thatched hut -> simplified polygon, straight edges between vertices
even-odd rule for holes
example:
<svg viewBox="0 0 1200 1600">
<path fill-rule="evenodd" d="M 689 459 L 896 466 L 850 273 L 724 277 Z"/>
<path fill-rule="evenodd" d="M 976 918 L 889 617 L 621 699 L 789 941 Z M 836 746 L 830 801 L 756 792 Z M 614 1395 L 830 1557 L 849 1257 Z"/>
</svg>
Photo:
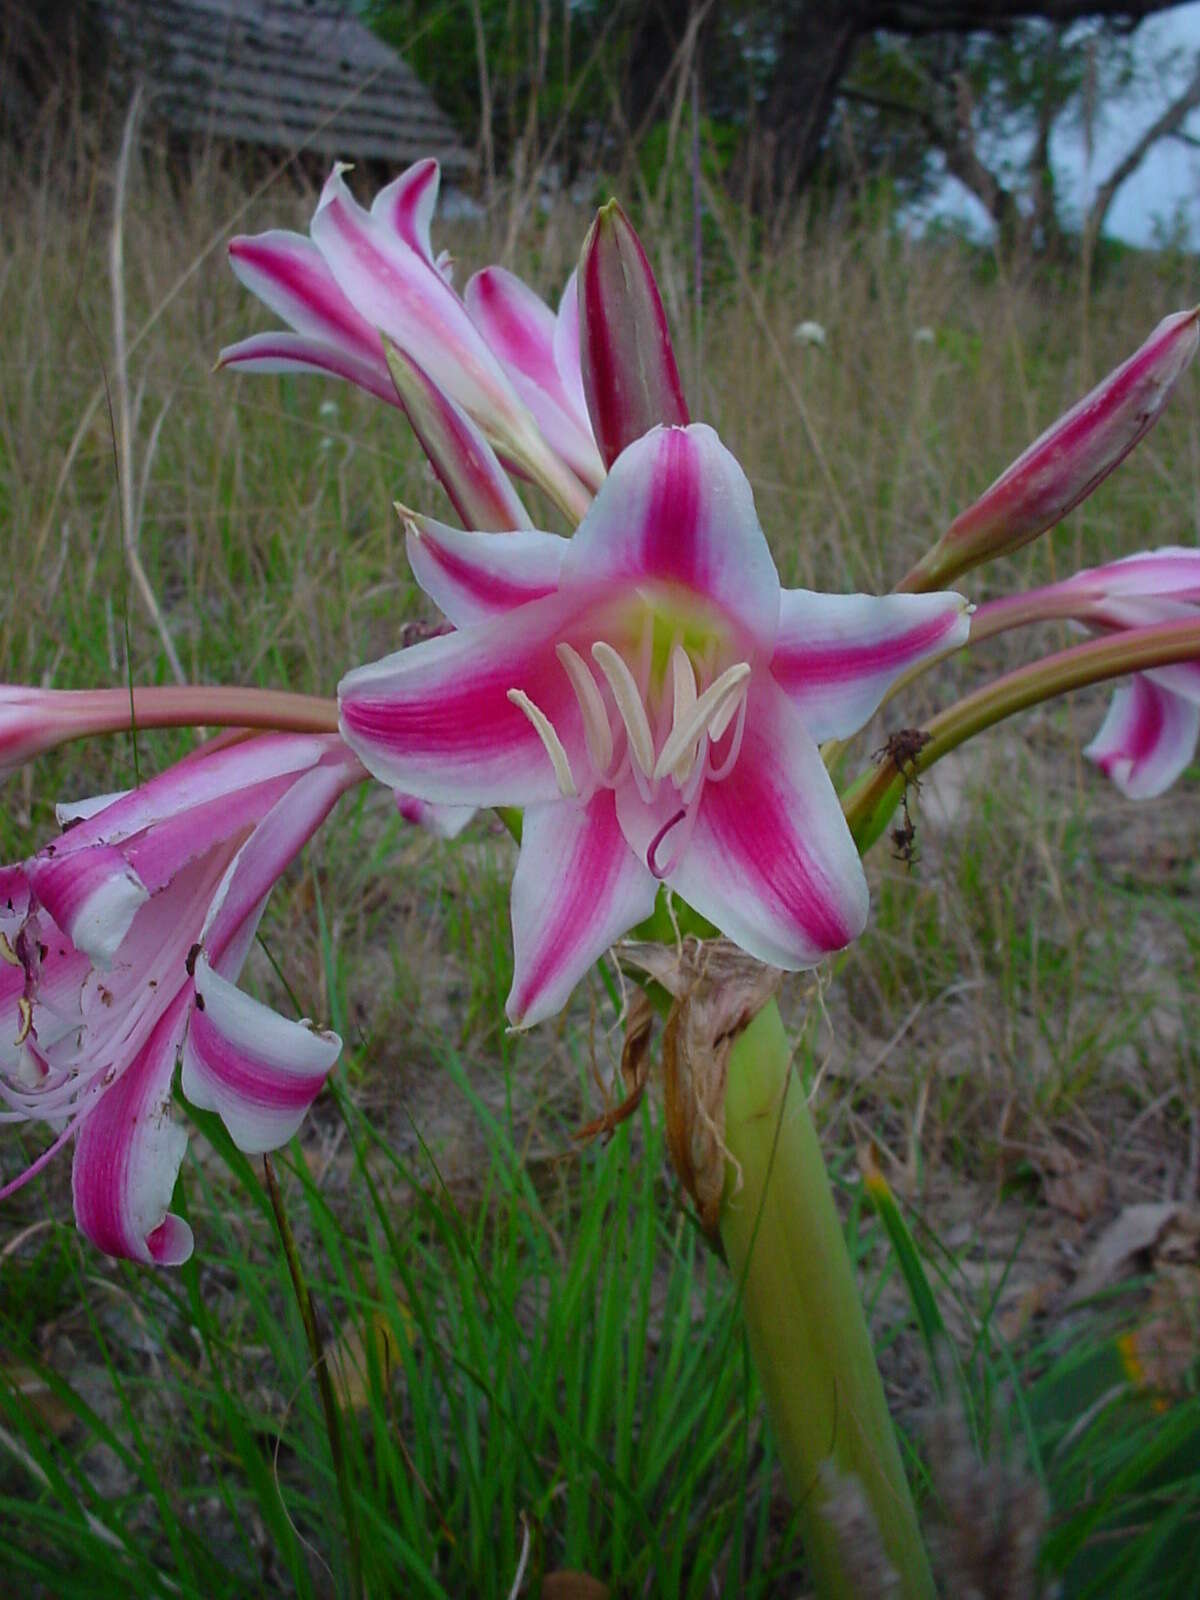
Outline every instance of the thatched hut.
<svg viewBox="0 0 1200 1600">
<path fill-rule="evenodd" d="M 464 177 L 473 163 L 452 125 L 406 63 L 339 0 L 76 0 L 51 0 L 41 9 L 13 0 L 0 0 L 4 39 L 0 57 L 33 102 L 60 83 L 68 56 L 85 89 L 102 79 L 108 104 L 144 84 L 147 115 L 177 145 L 198 142 L 254 147 L 275 153 L 309 152 L 325 160 L 334 157 L 398 167 L 422 155 L 437 155 L 448 177 Z"/>
</svg>

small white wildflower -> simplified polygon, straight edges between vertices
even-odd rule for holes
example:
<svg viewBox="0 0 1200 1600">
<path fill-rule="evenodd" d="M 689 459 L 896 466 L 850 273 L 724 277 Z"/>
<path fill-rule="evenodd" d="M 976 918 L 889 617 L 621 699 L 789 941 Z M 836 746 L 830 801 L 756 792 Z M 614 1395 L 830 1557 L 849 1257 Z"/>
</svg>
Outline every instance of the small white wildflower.
<svg viewBox="0 0 1200 1600">
<path fill-rule="evenodd" d="M 827 342 L 826 330 L 823 325 L 813 319 L 799 322 L 793 329 L 792 338 L 794 342 L 812 347 L 824 347 Z"/>
<path fill-rule="evenodd" d="M 325 418 L 335 418 L 338 414 L 338 405 L 336 400 L 330 399 L 326 399 L 321 402 L 319 408 L 319 415 Z"/>
<path fill-rule="evenodd" d="M 914 329 L 912 335 L 912 342 L 917 345 L 933 345 L 936 341 L 934 329 L 924 324 Z"/>
</svg>

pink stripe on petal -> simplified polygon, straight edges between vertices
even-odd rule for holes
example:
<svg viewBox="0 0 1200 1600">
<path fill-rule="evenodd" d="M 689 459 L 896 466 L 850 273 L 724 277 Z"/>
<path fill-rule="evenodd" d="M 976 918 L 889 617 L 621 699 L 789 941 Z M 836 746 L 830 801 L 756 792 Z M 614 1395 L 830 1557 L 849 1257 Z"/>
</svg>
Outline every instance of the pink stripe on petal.
<svg viewBox="0 0 1200 1600">
<path fill-rule="evenodd" d="M 694 424 L 687 427 L 656 428 L 628 447 L 615 461 L 584 523 L 573 538 L 563 564 L 563 590 L 595 582 L 683 586 L 725 620 L 741 627 L 759 649 L 771 649 L 778 629 L 780 597 L 778 574 L 757 517 L 750 484 L 736 460 L 708 425 Z"/>
<path fill-rule="evenodd" d="M 731 774 L 722 781 L 705 783 L 690 841 L 664 881 L 752 956 L 790 971 L 811 966 L 856 938 L 865 925 L 869 906 L 866 881 L 839 802 L 816 746 L 782 692 L 768 679 L 754 682 L 749 698 L 743 747 Z M 663 820 L 629 787 L 618 795 L 618 812 L 625 835 L 643 858 Z"/>
<path fill-rule="evenodd" d="M 803 590 L 784 590 L 782 596 L 779 634 L 771 664 L 772 676 L 789 697 L 815 741 L 851 735 L 867 722 L 894 681 L 913 665 L 966 644 L 970 624 L 968 602 L 955 592 L 920 595 L 826 595 Z"/>
<path fill-rule="evenodd" d="M 586 609 L 587 603 L 550 595 L 492 620 L 420 643 L 348 674 L 339 687 L 341 733 L 369 770 L 392 788 L 438 802 L 463 805 L 530 804 L 557 798 L 559 791 L 545 747 L 526 715 L 507 698 L 512 687 L 527 693 L 553 723 L 572 762 L 583 762 L 585 749 L 579 706 L 554 649 Z"/>
<path fill-rule="evenodd" d="M 162 1265 L 177 1265 L 189 1258 L 193 1245 L 191 1228 L 167 1209 L 187 1144 L 186 1132 L 171 1120 L 171 1082 L 190 989 L 178 995 L 137 1055 L 109 1087 L 104 1088 L 83 1121 L 76 1139 L 72 1176 L 77 1227 L 99 1248 L 110 1255 Z"/>
<path fill-rule="evenodd" d="M 218 366 L 263 374 L 317 374 L 334 377 L 352 384 L 393 406 L 401 404 L 382 357 L 382 345 L 378 362 L 362 359 L 331 344 L 297 334 L 277 332 L 254 335 L 220 351 Z"/>
<path fill-rule="evenodd" d="M 295 1134 L 340 1054 L 341 1041 L 336 1034 L 316 1030 L 306 1022 L 289 1021 L 244 993 L 212 970 L 202 955 L 195 964 L 196 1005 L 190 1017 L 184 1050 L 181 1084 L 184 1095 L 199 1108 L 218 1112 L 239 1149 L 251 1155 L 277 1149 Z"/>
<path fill-rule="evenodd" d="M 525 1028 L 562 1009 L 576 983 L 615 940 L 651 913 L 658 888 L 657 881 L 631 851 L 618 824 L 612 790 L 600 789 L 587 805 L 568 801 L 530 807 L 524 814 L 521 849 L 513 880 L 511 903 L 515 964 L 513 985 L 506 1007 L 511 1022 Z"/>
<path fill-rule="evenodd" d="M 1084 753 L 1130 799 L 1149 799 L 1164 793 L 1194 759 L 1200 732 L 1200 705 L 1156 685 L 1143 674 L 1137 674 L 1116 689 L 1105 721 Z"/>
<path fill-rule="evenodd" d="M 556 318 L 543 301 L 520 278 L 500 267 L 489 267 L 475 274 L 463 292 L 468 311 L 487 342 L 509 371 L 510 378 L 552 449 L 594 490 L 604 477 L 603 463 L 592 439 L 586 411 L 565 388 L 555 356 Z"/>
<path fill-rule="evenodd" d="M 378 193 L 371 206 L 371 213 L 394 231 L 398 237 L 436 270 L 430 230 L 440 183 L 440 168 L 435 158 L 425 158 L 415 163 Z"/>
<path fill-rule="evenodd" d="M 61 855 L 53 845 L 33 858 L 28 867 L 29 882 L 34 895 L 78 949 L 85 952 L 99 968 L 109 968 L 138 911 L 150 898 L 147 888 L 115 847 L 97 845 Z"/>
<path fill-rule="evenodd" d="M 556 535 L 532 530 L 501 532 L 462 532 L 427 517 L 413 517 L 407 521 L 407 553 L 418 584 L 458 629 L 496 616 L 556 592 L 562 560 L 569 541 Z"/>
<path fill-rule="evenodd" d="M 298 332 L 369 361 L 380 354 L 378 333 L 357 311 L 341 290 L 317 247 L 306 237 L 279 229 L 252 237 L 235 237 L 229 244 L 230 263 L 238 279 Z"/>
</svg>

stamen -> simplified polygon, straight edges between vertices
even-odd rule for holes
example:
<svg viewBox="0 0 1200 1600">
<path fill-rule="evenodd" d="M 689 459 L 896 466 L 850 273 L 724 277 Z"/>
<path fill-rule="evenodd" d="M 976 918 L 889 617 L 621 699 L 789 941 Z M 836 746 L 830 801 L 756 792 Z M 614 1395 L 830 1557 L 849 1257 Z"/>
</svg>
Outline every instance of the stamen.
<svg viewBox="0 0 1200 1600">
<path fill-rule="evenodd" d="M 672 725 L 676 726 L 688 715 L 697 702 L 698 694 L 694 670 L 689 656 L 682 646 L 677 644 L 670 655 L 673 681 L 673 712 Z"/>
<path fill-rule="evenodd" d="M 512 687 L 507 693 L 507 698 L 524 712 L 541 739 L 551 760 L 557 784 L 564 798 L 575 798 L 578 793 L 567 754 L 553 726 L 542 710 L 521 690 Z"/>
<path fill-rule="evenodd" d="M 612 646 L 603 641 L 596 641 L 592 647 L 592 654 L 609 684 L 619 714 L 628 734 L 630 750 L 637 765 L 645 776 L 649 777 L 655 765 L 653 741 L 643 700 L 628 665 Z"/>
<path fill-rule="evenodd" d="M 706 731 L 708 725 L 724 707 L 727 697 L 733 698 L 752 670 L 747 662 L 742 662 L 728 668 L 698 699 L 685 719 L 674 727 L 660 753 L 652 775 L 657 780 L 672 770 L 699 736 Z"/>
<path fill-rule="evenodd" d="M 609 769 L 613 755 L 613 741 L 607 713 L 601 694 L 591 673 L 583 659 L 573 647 L 564 642 L 557 645 L 556 654 L 570 680 L 580 705 L 586 742 L 595 768 L 601 775 Z"/>
<path fill-rule="evenodd" d="M 665 838 L 687 815 L 686 808 L 682 808 L 662 826 L 653 837 L 648 847 L 646 858 L 648 868 L 653 876 L 660 879 L 670 870 L 670 866 L 659 868 L 657 861 L 657 852 Z"/>
<path fill-rule="evenodd" d="M 0 957 L 6 964 L 19 967 L 21 963 L 6 933 L 0 931 Z"/>
<path fill-rule="evenodd" d="M 741 751 L 747 719 L 747 697 L 743 695 L 737 699 L 737 719 L 731 739 L 729 749 L 719 767 L 714 767 L 712 763 L 712 745 L 707 751 L 705 764 L 709 781 L 717 782 L 723 781 L 733 770 Z"/>
</svg>

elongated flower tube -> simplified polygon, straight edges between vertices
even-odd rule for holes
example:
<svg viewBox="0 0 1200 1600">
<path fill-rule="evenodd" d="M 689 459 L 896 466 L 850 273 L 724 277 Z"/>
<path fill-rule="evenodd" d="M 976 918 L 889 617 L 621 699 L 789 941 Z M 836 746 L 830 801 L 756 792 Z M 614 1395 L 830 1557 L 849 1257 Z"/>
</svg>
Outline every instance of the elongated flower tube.
<svg viewBox="0 0 1200 1600">
<path fill-rule="evenodd" d="M 571 274 L 560 300 L 557 315 L 523 281 L 503 268 L 493 266 L 476 273 L 468 282 L 463 296 L 472 318 L 505 367 L 548 442 L 589 488 L 596 491 L 606 472 L 591 431 L 581 369 L 579 311 L 575 272 Z"/>
<path fill-rule="evenodd" d="M 641 241 L 617 201 L 611 201 L 599 211 L 583 246 L 579 274 L 579 331 L 583 387 L 595 437 L 607 466 L 632 442 L 659 424 L 687 425 L 689 417 L 658 285 Z"/>
<path fill-rule="evenodd" d="M 1105 635 L 1190 618 L 1200 621 L 1200 550 L 1167 546 L 1080 572 L 1057 584 L 982 605 L 972 622 L 972 643 L 1024 622 L 1067 617 Z M 1116 689 L 1107 717 L 1084 754 L 1109 776 L 1128 799 L 1152 798 L 1167 791 L 1194 758 L 1200 736 L 1200 662 L 1199 658 L 1134 674 Z"/>
<path fill-rule="evenodd" d="M 323 189 L 307 237 L 281 230 L 230 241 L 230 261 L 236 276 L 287 323 L 293 332 L 257 335 L 221 350 L 218 365 L 262 372 L 318 371 L 348 380 L 392 404 L 400 404 L 385 361 L 383 335 L 418 363 L 434 382 L 472 417 L 495 447 L 537 480 L 574 519 L 581 515 L 591 497 L 550 446 L 432 254 L 430 226 L 439 180 L 437 161 L 425 160 L 416 164 L 378 194 L 368 212 L 355 201 L 343 177 L 344 166 L 335 166 Z"/>
<path fill-rule="evenodd" d="M 1143 346 L 1034 441 L 972 506 L 958 515 L 941 539 L 898 587 L 914 591 L 939 587 L 977 565 L 1013 551 L 1056 525 L 1117 467 L 1157 421 L 1177 381 L 1191 361 L 1200 342 L 1199 308 L 1166 316 Z"/>
<path fill-rule="evenodd" d="M 897 674 L 927 655 L 966 641 L 967 603 L 957 594 L 876 598 L 782 591 L 743 470 L 709 427 L 656 428 L 618 457 L 584 522 L 569 542 L 538 532 L 485 534 L 422 523 L 409 528 L 417 579 L 458 630 L 349 673 L 339 688 L 342 734 L 373 773 L 395 788 L 437 803 L 524 806 L 522 844 L 511 893 L 516 973 L 506 1009 L 514 1024 L 528 1025 L 560 1009 L 577 980 L 616 938 L 648 916 L 663 882 L 751 954 L 786 969 L 812 965 L 858 936 L 867 915 L 866 881 L 816 742 L 861 727 Z"/>
<path fill-rule="evenodd" d="M 0 1197 L 31 1177 L 58 1148 L 74 1137 L 73 1190 L 77 1225 L 94 1244 L 111 1255 L 175 1265 L 192 1253 L 191 1230 L 167 1209 L 187 1139 L 170 1115 L 171 1082 L 180 1048 L 184 1048 L 183 1091 L 198 1105 L 219 1111 L 236 1143 L 247 1152 L 273 1149 L 293 1135 L 341 1050 L 337 1037 L 285 1019 L 233 988 L 271 888 L 344 791 L 366 776 L 339 738 L 284 734 L 201 750 L 133 792 L 59 810 L 65 833 L 26 862 L 0 875 L 0 1112 L 2 1122 L 45 1121 L 57 1135 L 50 1146 Z"/>
</svg>

